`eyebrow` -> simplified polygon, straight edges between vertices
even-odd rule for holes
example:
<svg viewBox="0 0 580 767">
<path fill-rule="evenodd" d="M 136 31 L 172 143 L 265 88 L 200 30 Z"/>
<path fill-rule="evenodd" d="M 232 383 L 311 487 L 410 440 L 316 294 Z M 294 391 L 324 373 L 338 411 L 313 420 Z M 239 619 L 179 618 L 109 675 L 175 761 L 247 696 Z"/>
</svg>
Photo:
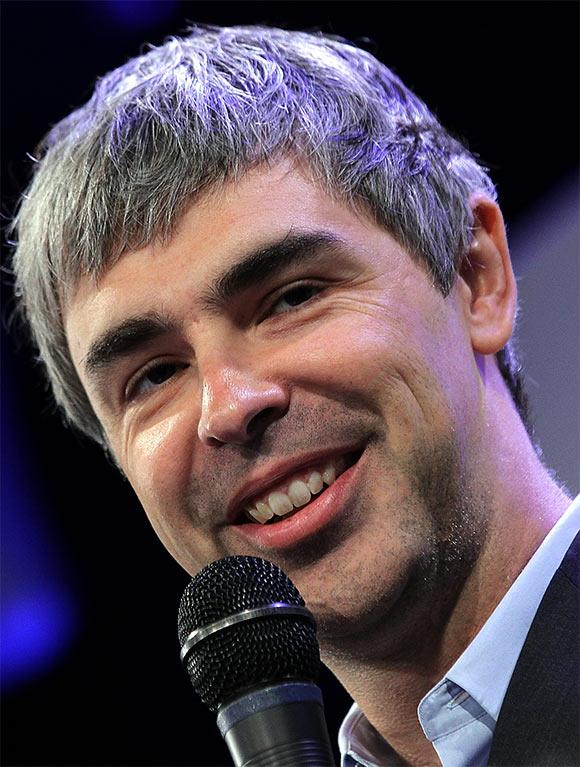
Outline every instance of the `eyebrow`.
<svg viewBox="0 0 580 767">
<path fill-rule="evenodd" d="M 218 278 L 202 296 L 202 305 L 209 309 L 221 307 L 232 298 L 252 286 L 261 284 L 291 266 L 309 260 L 327 249 L 345 243 L 333 233 L 321 231 L 289 233 L 279 240 L 250 252 Z M 108 370 L 120 360 L 138 351 L 154 340 L 179 330 L 178 322 L 155 311 L 146 314 L 128 318 L 99 335 L 91 344 L 83 362 L 86 374 L 91 379 L 102 379 Z"/>
<path fill-rule="evenodd" d="M 104 332 L 92 342 L 83 361 L 86 373 L 91 378 L 98 378 L 118 360 L 131 354 L 157 338 L 175 331 L 178 324 L 154 311 L 145 315 L 128 318 L 112 328 Z"/>
<path fill-rule="evenodd" d="M 218 278 L 204 295 L 202 299 L 207 308 L 221 307 L 234 297 L 249 288 L 261 284 L 289 267 L 309 260 L 320 254 L 323 250 L 332 249 L 344 243 L 336 234 L 320 229 L 319 231 L 290 233 L 279 240 L 251 252 L 230 268 L 225 274 Z"/>
</svg>

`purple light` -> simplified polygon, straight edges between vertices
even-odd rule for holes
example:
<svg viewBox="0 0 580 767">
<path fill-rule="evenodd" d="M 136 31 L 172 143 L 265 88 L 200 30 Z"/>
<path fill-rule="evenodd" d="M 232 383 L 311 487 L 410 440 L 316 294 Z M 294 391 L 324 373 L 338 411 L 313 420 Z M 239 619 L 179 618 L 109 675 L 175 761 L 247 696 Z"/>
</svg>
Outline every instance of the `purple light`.
<svg viewBox="0 0 580 767">
<path fill-rule="evenodd" d="M 171 18 L 177 4 L 176 0 L 106 0 L 95 5 L 102 11 L 109 17 L 124 27 L 143 28 L 163 22 Z"/>
<path fill-rule="evenodd" d="M 35 676 L 55 662 L 69 646 L 76 632 L 77 616 L 76 604 L 64 571 L 58 537 L 50 528 L 50 515 L 43 502 L 41 474 L 22 446 L 23 431 L 19 403 L 10 381 L 5 381 L 2 424 L 4 445 L 11 447 L 2 451 L 2 481 L 1 489 L 2 529 L 2 612 L 0 622 L 0 645 L 2 686 L 7 687 Z M 10 396 L 10 408 L 7 401 Z"/>
<path fill-rule="evenodd" d="M 1 622 L 2 686 L 6 687 L 38 673 L 56 661 L 62 656 L 69 645 L 74 628 L 74 609 L 71 601 L 60 588 L 51 584 L 44 586 L 36 584 L 28 592 L 12 594 L 8 599 L 3 599 Z"/>
</svg>

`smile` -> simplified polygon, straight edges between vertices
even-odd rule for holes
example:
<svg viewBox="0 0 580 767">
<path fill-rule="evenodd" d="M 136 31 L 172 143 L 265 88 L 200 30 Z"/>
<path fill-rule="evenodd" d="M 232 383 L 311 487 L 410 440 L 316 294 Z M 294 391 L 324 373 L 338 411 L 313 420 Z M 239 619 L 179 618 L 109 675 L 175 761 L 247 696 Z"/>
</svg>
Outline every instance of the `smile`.
<svg viewBox="0 0 580 767">
<path fill-rule="evenodd" d="M 229 517 L 232 532 L 241 541 L 259 551 L 265 556 L 294 547 L 315 536 L 345 516 L 359 498 L 367 461 L 365 448 L 352 453 L 352 449 L 341 453 L 321 454 L 301 463 L 287 464 L 285 470 L 254 478 L 253 486 L 246 486 L 246 491 L 231 502 Z"/>
<path fill-rule="evenodd" d="M 358 452 L 321 458 L 307 466 L 303 466 L 291 473 L 279 478 L 253 495 L 248 497 L 242 502 L 237 524 L 243 521 L 270 525 L 292 516 L 296 511 L 305 507 L 325 493 L 347 469 L 355 463 L 360 456 Z"/>
<path fill-rule="evenodd" d="M 309 504 L 314 497 L 322 493 L 324 489 L 331 486 L 353 461 L 349 461 L 347 456 L 336 456 L 286 479 L 266 493 L 262 493 L 249 501 L 245 506 L 244 513 L 248 520 L 262 524 L 273 523 L 292 514 L 296 510 Z"/>
</svg>

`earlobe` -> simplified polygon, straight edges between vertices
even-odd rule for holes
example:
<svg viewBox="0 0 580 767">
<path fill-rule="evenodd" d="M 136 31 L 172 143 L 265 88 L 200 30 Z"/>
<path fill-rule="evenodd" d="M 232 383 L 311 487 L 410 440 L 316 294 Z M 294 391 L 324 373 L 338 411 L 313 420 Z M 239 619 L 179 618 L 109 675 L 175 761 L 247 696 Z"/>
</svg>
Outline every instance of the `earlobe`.
<svg viewBox="0 0 580 767">
<path fill-rule="evenodd" d="M 471 245 L 460 269 L 460 279 L 462 283 L 465 309 L 474 351 L 483 354 L 494 354 L 504 347 L 512 334 L 517 306 L 517 288 L 512 268 L 502 214 L 497 204 L 484 195 L 475 195 L 469 200 L 473 210 L 475 231 Z"/>
</svg>

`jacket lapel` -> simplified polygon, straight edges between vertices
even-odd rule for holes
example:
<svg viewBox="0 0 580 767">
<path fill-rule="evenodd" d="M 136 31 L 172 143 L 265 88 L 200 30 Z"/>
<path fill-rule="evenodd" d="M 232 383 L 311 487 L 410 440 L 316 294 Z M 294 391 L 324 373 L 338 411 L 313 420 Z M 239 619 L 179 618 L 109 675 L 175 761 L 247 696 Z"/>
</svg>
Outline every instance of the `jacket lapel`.
<svg viewBox="0 0 580 767">
<path fill-rule="evenodd" d="M 508 766 L 569 767 L 580 765 L 579 658 L 580 647 L 579 642 L 580 613 L 579 609 L 580 537 L 579 532 L 553 577 L 541 602 L 519 657 L 498 718 L 488 764 L 492 767 Z"/>
</svg>

